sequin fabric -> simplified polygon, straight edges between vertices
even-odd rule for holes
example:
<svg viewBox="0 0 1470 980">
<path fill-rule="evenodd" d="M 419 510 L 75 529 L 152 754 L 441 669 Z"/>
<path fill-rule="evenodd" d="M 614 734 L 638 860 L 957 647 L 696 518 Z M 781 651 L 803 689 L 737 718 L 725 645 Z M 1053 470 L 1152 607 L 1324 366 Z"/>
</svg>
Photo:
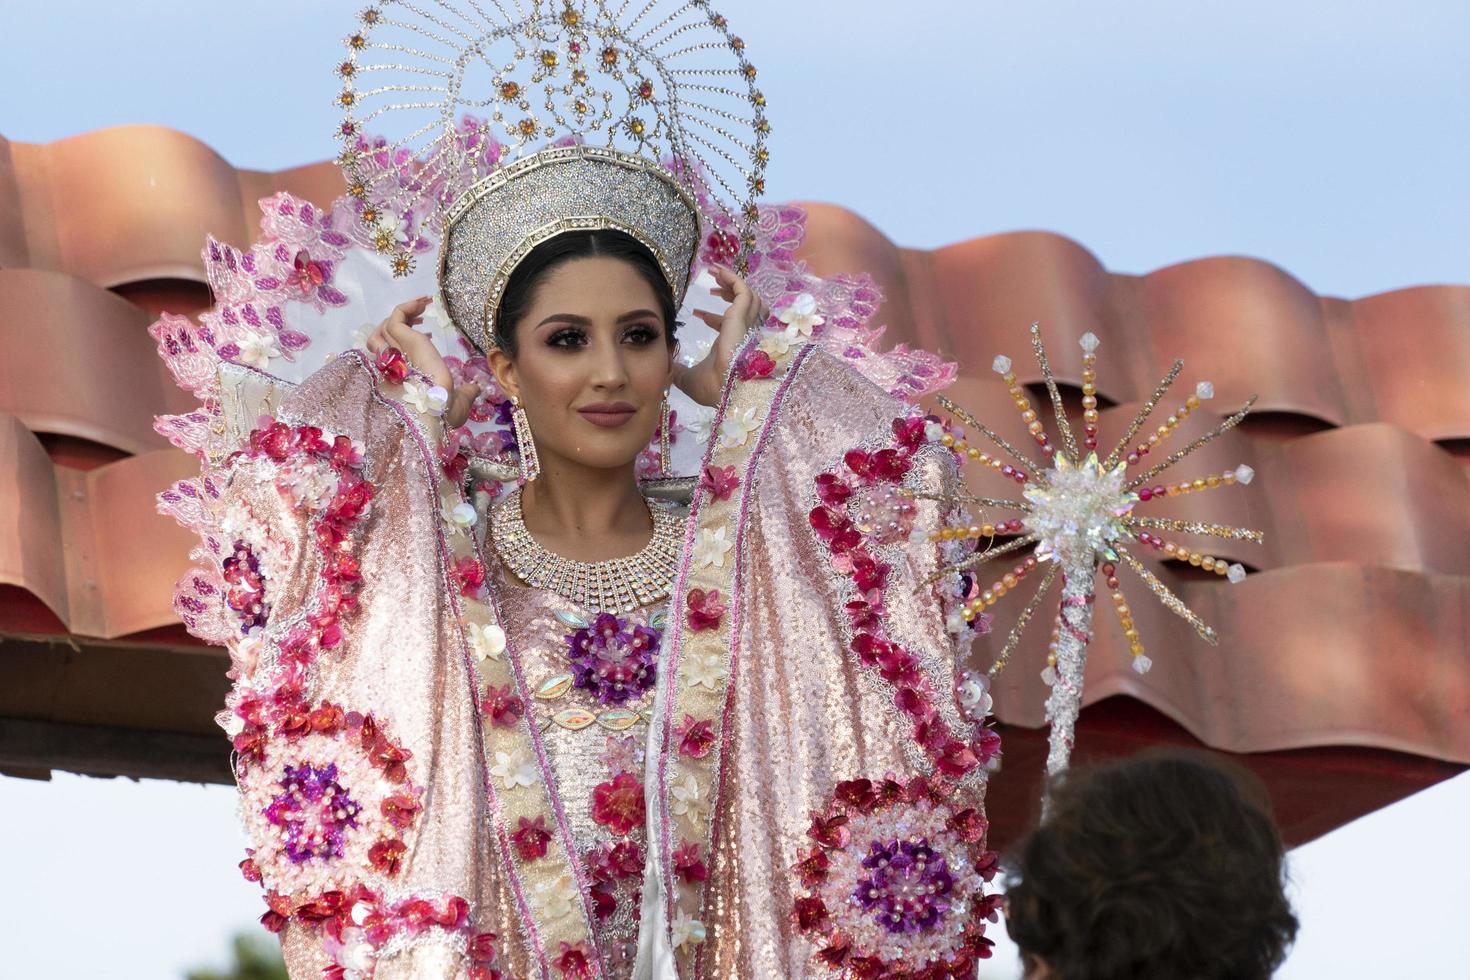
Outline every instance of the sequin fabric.
<svg viewBox="0 0 1470 980">
<path fill-rule="evenodd" d="M 763 435 L 751 469 L 737 551 L 737 626 L 731 639 L 734 678 L 726 709 L 709 878 L 700 919 L 705 936 L 692 955 L 680 955 L 681 977 L 814 977 L 828 974 L 791 915 L 802 886 L 792 867 L 812 844 L 808 833 L 812 812 L 825 810 L 837 783 L 858 777 L 908 779 L 934 772 L 894 703 L 894 690 L 848 652 L 844 588 L 808 522 L 815 501 L 815 478 L 855 446 L 886 444 L 903 405 L 826 353 L 815 349 L 806 356 Z M 932 547 L 908 551 L 889 576 L 888 634 L 916 652 L 936 691 L 950 691 L 954 680 L 953 644 L 946 633 L 937 595 L 921 584 L 937 565 Z M 916 487 L 946 490 L 953 473 L 939 458 L 928 455 L 917 468 Z M 977 809 L 983 807 L 985 772 L 978 768 L 961 780 L 955 794 Z M 952 703 L 940 703 L 938 710 L 957 731 L 969 728 Z M 939 521 L 933 502 L 923 501 L 914 523 L 932 527 Z M 725 406 L 738 411 L 746 393 L 737 384 Z M 689 602 L 675 587 L 675 616 L 687 616 Z M 718 530 L 696 514 L 692 537 Z M 678 841 L 670 840 L 660 848 L 665 862 Z M 677 753 L 677 744 L 663 744 L 654 751 Z"/>
<path fill-rule="evenodd" d="M 594 942 L 611 979 L 632 977 L 637 950 L 640 906 L 648 843 L 643 777 L 649 719 L 654 697 L 654 684 L 628 683 L 625 694 L 610 697 L 606 677 L 637 673 L 639 662 L 650 658 L 656 670 L 667 620 L 667 601 L 617 615 L 580 606 L 552 592 L 521 584 L 492 556 L 507 637 L 534 696 L 529 710 L 539 730 L 588 888 L 593 914 Z M 601 678 L 588 676 L 586 663 L 612 665 Z"/>
</svg>

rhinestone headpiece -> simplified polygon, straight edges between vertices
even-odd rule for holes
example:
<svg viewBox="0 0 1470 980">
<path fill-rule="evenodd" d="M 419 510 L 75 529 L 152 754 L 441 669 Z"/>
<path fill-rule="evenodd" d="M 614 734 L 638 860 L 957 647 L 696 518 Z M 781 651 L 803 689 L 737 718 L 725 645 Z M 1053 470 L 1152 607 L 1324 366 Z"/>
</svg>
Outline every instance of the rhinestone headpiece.
<svg viewBox="0 0 1470 980">
<path fill-rule="evenodd" d="M 616 229 L 632 235 L 652 251 L 681 302 L 701 233 L 718 236 L 719 249 L 743 272 L 767 160 L 765 102 L 742 42 L 704 0 L 407 0 L 383 0 L 361 13 L 358 27 L 346 40 L 348 55 L 340 64 L 343 149 L 339 159 L 365 233 L 403 276 L 438 238 L 441 288 L 450 318 L 482 350 L 490 346 L 496 307 L 511 272 L 533 247 L 567 229 Z M 369 134 L 387 126 L 407 135 L 369 140 Z"/>
</svg>

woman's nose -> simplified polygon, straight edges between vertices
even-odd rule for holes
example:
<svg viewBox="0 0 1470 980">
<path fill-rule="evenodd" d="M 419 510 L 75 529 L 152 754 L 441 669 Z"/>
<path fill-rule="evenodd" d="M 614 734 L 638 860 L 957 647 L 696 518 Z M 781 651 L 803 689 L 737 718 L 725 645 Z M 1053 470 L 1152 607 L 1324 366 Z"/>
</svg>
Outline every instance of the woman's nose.
<svg viewBox="0 0 1470 980">
<path fill-rule="evenodd" d="M 595 355 L 596 359 L 592 379 L 594 386 L 607 390 L 615 390 L 624 386 L 629 378 L 624 359 L 624 351 L 616 344 L 599 344 Z"/>
</svg>

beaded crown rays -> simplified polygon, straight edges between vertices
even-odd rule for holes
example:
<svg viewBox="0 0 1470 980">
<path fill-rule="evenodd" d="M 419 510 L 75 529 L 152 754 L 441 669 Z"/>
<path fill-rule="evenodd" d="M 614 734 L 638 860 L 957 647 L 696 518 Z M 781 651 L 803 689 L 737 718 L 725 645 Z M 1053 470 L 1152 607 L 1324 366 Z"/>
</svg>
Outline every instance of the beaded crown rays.
<svg viewBox="0 0 1470 980">
<path fill-rule="evenodd" d="M 513 267 L 538 244 L 565 230 L 616 228 L 649 247 L 681 303 L 702 231 L 718 235 L 732 263 L 743 273 L 768 158 L 765 98 L 755 87 L 756 71 L 724 18 L 701 0 L 384 0 L 362 12 L 337 71 L 342 83 L 339 161 L 365 233 L 401 276 L 439 239 L 439 281 L 447 310 L 458 328 L 482 351 L 492 345 L 495 310 Z M 370 141 L 368 134 L 386 127 L 404 134 Z"/>
</svg>

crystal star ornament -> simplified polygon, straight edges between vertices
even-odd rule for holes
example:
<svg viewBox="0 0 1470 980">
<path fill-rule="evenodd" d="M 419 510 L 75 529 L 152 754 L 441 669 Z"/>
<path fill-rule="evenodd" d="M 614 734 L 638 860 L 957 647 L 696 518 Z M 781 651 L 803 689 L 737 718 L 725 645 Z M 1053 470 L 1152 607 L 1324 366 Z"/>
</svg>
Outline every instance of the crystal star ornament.
<svg viewBox="0 0 1470 980">
<path fill-rule="evenodd" d="M 1119 560 L 1113 544 L 1127 533 L 1124 519 L 1139 501 L 1139 494 L 1125 489 L 1125 464 L 1120 462 L 1110 469 L 1104 470 L 1096 452 L 1092 452 L 1079 464 L 1072 464 L 1065 455 L 1057 455 L 1052 469 L 1043 474 L 1043 480 L 1023 491 L 1023 496 L 1033 507 L 1023 520 L 1023 527 L 1038 538 L 1035 555 L 1038 560 L 1094 554 L 1113 561 Z"/>
<path fill-rule="evenodd" d="M 930 535 L 934 540 L 974 541 L 973 553 L 935 572 L 931 582 L 964 572 L 976 586 L 958 612 L 966 622 L 975 619 L 1030 577 L 1040 580 L 988 671 L 992 677 L 1005 667 L 1054 580 L 1061 579 L 1061 595 L 1043 680 L 1052 688 L 1046 707 L 1050 725 L 1047 771 L 1054 776 L 1065 769 L 1070 758 L 1099 579 L 1103 582 L 1138 674 L 1152 667 L 1120 586 L 1119 574 L 1125 567 L 1136 575 L 1166 608 L 1188 621 L 1206 642 L 1217 643 L 1216 634 L 1128 549 L 1135 544 L 1238 583 L 1246 577 L 1246 567 L 1165 539 L 1157 532 L 1166 531 L 1261 543 L 1261 532 L 1211 523 L 1139 515 L 1138 507 L 1158 498 L 1249 484 L 1255 475 L 1249 465 L 1177 482 L 1154 483 L 1165 471 L 1238 424 L 1249 411 L 1254 399 L 1182 448 L 1150 466 L 1148 460 L 1171 435 L 1216 392 L 1204 381 L 1147 435 L 1139 435 L 1179 375 L 1183 363 L 1176 361 L 1130 424 L 1117 446 L 1103 458 L 1098 451 L 1098 405 L 1095 367 L 1100 340 L 1090 332 L 1078 339 L 1083 353 L 1081 439 L 1067 416 L 1036 324 L 1031 325 L 1032 346 L 1052 409 L 1060 445 L 1054 444 L 1014 371 L 1011 357 L 998 355 L 991 368 L 1003 380 L 1044 463 L 1039 463 L 943 395 L 937 400 L 960 423 L 989 440 L 999 450 L 994 456 L 969 443 L 961 427 L 934 422 L 925 427 L 926 439 L 1021 485 L 1020 500 L 943 493 L 934 497 L 963 507 L 981 506 L 1022 512 L 1019 519 L 967 521 L 966 527 L 944 528 Z M 980 584 L 980 566 L 1008 554 L 1022 561 L 987 588 Z"/>
</svg>

